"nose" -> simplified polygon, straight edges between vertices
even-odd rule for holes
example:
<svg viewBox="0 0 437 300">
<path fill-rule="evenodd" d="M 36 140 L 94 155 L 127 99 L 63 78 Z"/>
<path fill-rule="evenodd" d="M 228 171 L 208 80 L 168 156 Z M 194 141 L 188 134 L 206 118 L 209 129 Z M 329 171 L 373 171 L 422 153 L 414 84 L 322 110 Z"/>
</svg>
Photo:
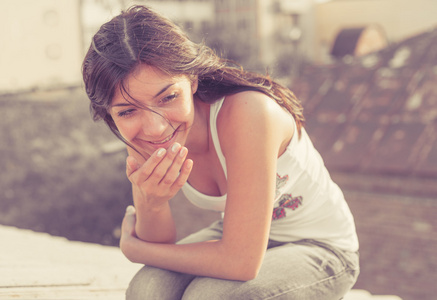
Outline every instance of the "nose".
<svg viewBox="0 0 437 300">
<path fill-rule="evenodd" d="M 151 140 L 162 138 L 165 133 L 167 128 L 170 125 L 163 115 L 158 112 L 149 110 L 143 110 L 142 119 L 142 128 L 143 134 Z"/>
</svg>

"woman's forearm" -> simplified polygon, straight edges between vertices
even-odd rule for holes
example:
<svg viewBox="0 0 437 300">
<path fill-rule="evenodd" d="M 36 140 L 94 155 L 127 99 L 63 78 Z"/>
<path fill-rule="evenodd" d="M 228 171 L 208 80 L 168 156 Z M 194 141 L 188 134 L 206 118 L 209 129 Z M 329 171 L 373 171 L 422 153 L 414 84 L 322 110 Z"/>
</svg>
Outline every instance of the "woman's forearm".
<svg viewBox="0 0 437 300">
<path fill-rule="evenodd" d="M 176 243 L 176 230 L 173 218 L 169 204 L 168 203 L 159 209 L 150 210 L 145 208 L 137 207 L 136 212 L 136 219 L 135 232 L 138 238 L 144 241 L 156 243 Z"/>
<path fill-rule="evenodd" d="M 169 270 L 196 275 L 233 280 L 246 281 L 255 278 L 259 270 L 264 255 L 254 255 L 249 254 L 253 251 L 233 251 L 221 241 L 213 241 L 190 244 L 166 244 L 150 243 L 134 239 L 130 240 L 120 247 L 127 258 L 134 262 Z"/>
</svg>

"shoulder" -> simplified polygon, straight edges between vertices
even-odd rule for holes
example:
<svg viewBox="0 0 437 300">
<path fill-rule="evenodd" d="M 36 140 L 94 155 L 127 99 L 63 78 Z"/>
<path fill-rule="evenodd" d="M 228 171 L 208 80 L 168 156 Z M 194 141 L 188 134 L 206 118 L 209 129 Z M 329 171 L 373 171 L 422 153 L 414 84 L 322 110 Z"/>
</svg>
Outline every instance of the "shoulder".
<svg viewBox="0 0 437 300">
<path fill-rule="evenodd" d="M 221 119 L 227 119 L 234 114 L 241 115 L 247 114 L 250 115 L 257 114 L 261 115 L 263 114 L 267 116 L 273 112 L 278 109 L 282 109 L 275 101 L 268 96 L 260 92 L 254 91 L 246 91 L 235 94 L 230 95 L 225 98 L 220 114 Z"/>
<path fill-rule="evenodd" d="M 259 127 L 260 126 L 270 125 L 276 129 L 281 128 L 287 128 L 288 131 L 293 128 L 292 123 L 293 123 L 291 114 L 278 104 L 275 100 L 260 92 L 254 91 L 247 91 L 234 94 L 226 97 L 218 115 L 217 122 L 218 129 L 223 129 L 227 127 L 232 127 L 237 125 L 246 126 L 250 125 Z"/>
<path fill-rule="evenodd" d="M 263 140 L 265 141 L 269 140 L 276 144 L 280 144 L 285 140 L 289 139 L 293 134 L 293 123 L 292 116 L 273 99 L 263 93 L 254 91 L 247 91 L 235 94 L 226 97 L 217 118 L 217 128 L 220 139 L 225 145 L 228 140 L 235 146 L 235 139 L 242 139 L 250 142 L 249 137 L 252 137 L 254 143 Z"/>
</svg>

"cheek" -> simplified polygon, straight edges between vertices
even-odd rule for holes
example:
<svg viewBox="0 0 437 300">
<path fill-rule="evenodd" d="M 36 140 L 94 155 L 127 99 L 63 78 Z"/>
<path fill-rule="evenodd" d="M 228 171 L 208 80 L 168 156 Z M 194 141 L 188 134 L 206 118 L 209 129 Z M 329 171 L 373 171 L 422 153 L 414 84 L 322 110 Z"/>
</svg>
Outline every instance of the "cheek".
<svg viewBox="0 0 437 300">
<path fill-rule="evenodd" d="M 194 114 L 193 113 L 194 110 L 192 108 L 189 104 L 185 104 L 177 109 L 173 110 L 167 112 L 166 117 L 173 122 L 180 123 L 192 123 Z"/>
<path fill-rule="evenodd" d="M 189 118 L 189 122 L 192 123 L 194 119 L 194 104 L 192 100 L 185 105 L 184 110 L 185 115 L 188 120 Z"/>
<path fill-rule="evenodd" d="M 138 126 L 137 126 L 136 122 L 124 120 L 117 120 L 119 121 L 115 121 L 115 125 L 116 125 L 118 130 L 122 136 L 122 137 L 128 141 L 131 141 L 137 134 L 140 127 Z"/>
</svg>

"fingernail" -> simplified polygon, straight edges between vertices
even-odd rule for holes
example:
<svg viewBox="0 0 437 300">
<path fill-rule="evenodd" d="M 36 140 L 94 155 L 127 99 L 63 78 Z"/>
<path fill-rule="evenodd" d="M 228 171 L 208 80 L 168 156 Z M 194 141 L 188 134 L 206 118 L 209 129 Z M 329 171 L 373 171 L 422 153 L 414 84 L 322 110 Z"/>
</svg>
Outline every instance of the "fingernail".
<svg viewBox="0 0 437 300">
<path fill-rule="evenodd" d="M 187 148 L 185 147 L 184 147 L 180 150 L 179 155 L 180 157 L 184 157 L 185 156 L 187 152 Z"/>
<path fill-rule="evenodd" d="M 176 153 L 180 148 L 181 147 L 180 144 L 176 143 L 172 146 L 172 149 L 171 147 L 172 152 Z"/>
<path fill-rule="evenodd" d="M 126 213 L 135 213 L 135 209 L 134 206 L 130 205 L 126 208 Z"/>
<path fill-rule="evenodd" d="M 159 149 L 157 153 L 157 157 L 163 157 L 166 151 L 164 148 L 160 148 L 162 149 Z"/>
<path fill-rule="evenodd" d="M 185 165 L 187 169 L 188 170 L 192 168 L 193 166 L 193 161 L 190 159 L 186 161 L 186 165 Z"/>
</svg>

